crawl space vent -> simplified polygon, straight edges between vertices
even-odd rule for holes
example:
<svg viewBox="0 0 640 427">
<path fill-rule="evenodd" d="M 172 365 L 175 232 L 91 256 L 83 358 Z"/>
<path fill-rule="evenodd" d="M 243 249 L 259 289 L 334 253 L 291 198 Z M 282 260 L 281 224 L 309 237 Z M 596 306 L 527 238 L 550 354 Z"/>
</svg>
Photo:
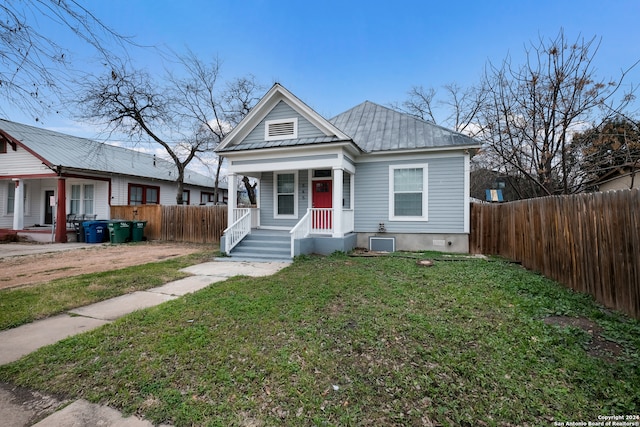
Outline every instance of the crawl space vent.
<svg viewBox="0 0 640 427">
<path fill-rule="evenodd" d="M 379 252 L 395 252 L 395 237 L 369 237 L 369 250 Z"/>
</svg>

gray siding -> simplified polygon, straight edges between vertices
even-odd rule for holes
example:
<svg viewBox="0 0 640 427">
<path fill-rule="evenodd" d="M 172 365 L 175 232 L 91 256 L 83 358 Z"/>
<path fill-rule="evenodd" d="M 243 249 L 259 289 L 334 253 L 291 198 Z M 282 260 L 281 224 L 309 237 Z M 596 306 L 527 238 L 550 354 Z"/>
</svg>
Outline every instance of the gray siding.
<svg viewBox="0 0 640 427">
<path fill-rule="evenodd" d="M 300 218 L 306 214 L 308 205 L 306 186 L 308 175 L 308 170 L 299 170 L 297 183 L 298 193 L 298 215 L 297 219 L 278 219 L 274 218 L 274 202 L 273 198 L 274 182 L 274 174 L 271 172 L 265 172 L 261 174 L 260 185 L 260 222 L 261 226 L 270 227 L 285 227 L 292 228 L 296 225 Z M 305 194 L 302 193 L 303 183 L 305 186 Z"/>
<path fill-rule="evenodd" d="M 356 170 L 355 203 L 355 232 L 376 232 L 380 223 L 384 223 L 387 231 L 391 233 L 459 233 L 464 232 L 464 205 L 465 201 L 464 186 L 464 157 L 460 155 L 455 157 L 439 158 L 422 157 L 404 161 L 386 161 L 371 163 L 359 163 Z M 428 222 L 389 221 L 389 166 L 399 164 L 428 164 Z"/>
<path fill-rule="evenodd" d="M 243 141 L 243 143 L 255 143 L 264 141 L 265 122 L 269 120 L 274 120 L 294 118 L 298 118 L 298 138 L 306 138 L 321 137 L 325 135 L 306 119 L 283 101 L 280 101 L 265 117 L 247 136 Z"/>
</svg>

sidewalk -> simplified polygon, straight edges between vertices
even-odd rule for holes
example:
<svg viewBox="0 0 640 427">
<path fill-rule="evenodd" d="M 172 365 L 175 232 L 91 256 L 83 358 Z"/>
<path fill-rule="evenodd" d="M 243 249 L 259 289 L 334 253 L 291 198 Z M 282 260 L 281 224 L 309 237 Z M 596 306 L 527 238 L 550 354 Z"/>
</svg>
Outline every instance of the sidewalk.
<svg viewBox="0 0 640 427">
<path fill-rule="evenodd" d="M 12 362 L 44 346 L 52 344 L 70 336 L 89 331 L 134 311 L 154 306 L 206 287 L 213 283 L 225 280 L 236 275 L 245 275 L 255 277 L 271 275 L 290 264 L 279 262 L 245 262 L 216 260 L 186 268 L 182 270 L 193 275 L 149 290 L 136 292 L 72 310 L 66 313 L 12 329 L 0 332 L 0 365 Z M 60 408 L 69 402 L 0 384 L 0 416 L 5 427 L 22 427 L 31 426 L 33 421 L 41 418 Z M 40 427 L 58 427 L 121 426 L 141 427 L 153 426 L 148 422 L 134 417 L 124 418 L 114 409 L 92 404 L 83 400 L 78 400 L 34 425 Z M 28 393 L 35 396 L 23 396 Z"/>
</svg>

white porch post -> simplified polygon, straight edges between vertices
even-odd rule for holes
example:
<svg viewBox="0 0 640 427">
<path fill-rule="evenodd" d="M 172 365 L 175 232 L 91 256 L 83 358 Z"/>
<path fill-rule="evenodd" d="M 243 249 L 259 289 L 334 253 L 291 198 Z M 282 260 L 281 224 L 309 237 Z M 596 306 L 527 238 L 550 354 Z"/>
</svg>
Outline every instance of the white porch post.
<svg viewBox="0 0 640 427">
<path fill-rule="evenodd" d="M 20 230 L 24 229 L 24 181 L 20 179 L 13 179 L 15 184 L 14 201 L 13 224 L 13 230 Z"/>
<path fill-rule="evenodd" d="M 228 228 L 235 222 L 235 210 L 237 206 L 237 190 L 236 173 L 231 173 L 227 175 L 228 179 Z"/>
<path fill-rule="evenodd" d="M 343 237 L 342 228 L 343 206 L 343 170 L 339 168 L 334 168 L 333 173 L 333 198 L 332 202 L 333 210 L 333 237 Z"/>
</svg>

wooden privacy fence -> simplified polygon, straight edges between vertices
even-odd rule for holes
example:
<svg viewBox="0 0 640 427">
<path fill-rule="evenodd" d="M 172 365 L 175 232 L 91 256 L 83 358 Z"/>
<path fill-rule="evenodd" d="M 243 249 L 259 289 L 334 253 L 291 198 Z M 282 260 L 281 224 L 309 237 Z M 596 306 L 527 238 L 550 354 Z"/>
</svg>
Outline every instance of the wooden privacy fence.
<svg viewBox="0 0 640 427">
<path fill-rule="evenodd" d="M 222 233 L 227 226 L 227 206 L 173 206 L 151 205 L 130 205 L 126 206 L 111 206 L 111 219 L 118 219 L 147 221 L 144 233 L 145 237 L 150 240 L 158 240 L 197 243 L 219 243 Z"/>
<path fill-rule="evenodd" d="M 620 191 L 540 198 L 500 204 L 472 204 L 470 247 L 471 252 L 498 255 L 522 262 L 525 267 L 539 272 L 577 291 L 591 294 L 603 305 L 619 310 L 635 318 L 640 318 L 640 189 Z"/>
</svg>

